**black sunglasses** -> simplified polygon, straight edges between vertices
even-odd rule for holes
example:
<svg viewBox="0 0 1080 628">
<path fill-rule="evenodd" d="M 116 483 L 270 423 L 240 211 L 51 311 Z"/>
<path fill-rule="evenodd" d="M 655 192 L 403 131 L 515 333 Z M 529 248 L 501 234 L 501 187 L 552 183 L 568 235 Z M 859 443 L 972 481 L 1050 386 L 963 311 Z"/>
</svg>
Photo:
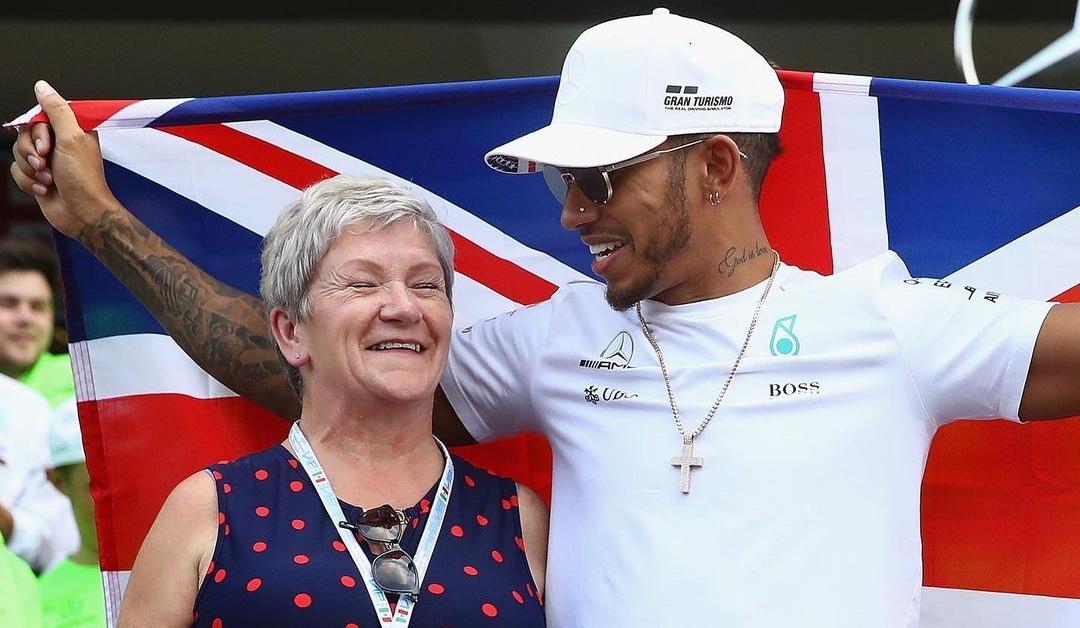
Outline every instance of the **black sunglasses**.
<svg viewBox="0 0 1080 628">
<path fill-rule="evenodd" d="M 364 538 L 372 549 L 377 554 L 372 562 L 372 575 L 375 582 L 384 592 L 401 594 L 416 597 L 419 593 L 419 577 L 413 558 L 399 546 L 406 524 L 406 518 L 403 512 L 387 504 L 376 508 L 364 511 L 355 525 L 342 522 L 340 525 L 356 532 Z"/>
<path fill-rule="evenodd" d="M 545 166 L 543 170 L 545 181 L 553 194 L 560 203 L 564 203 L 570 186 L 576 183 L 581 191 L 593 204 L 605 205 L 614 195 L 609 173 L 654 159 L 669 153 L 687 148 L 703 142 L 709 138 L 703 138 L 670 148 L 656 151 L 637 156 L 627 160 L 604 166 L 581 168 L 563 168 L 552 166 Z M 746 159 L 746 155 L 740 152 L 741 158 Z"/>
</svg>

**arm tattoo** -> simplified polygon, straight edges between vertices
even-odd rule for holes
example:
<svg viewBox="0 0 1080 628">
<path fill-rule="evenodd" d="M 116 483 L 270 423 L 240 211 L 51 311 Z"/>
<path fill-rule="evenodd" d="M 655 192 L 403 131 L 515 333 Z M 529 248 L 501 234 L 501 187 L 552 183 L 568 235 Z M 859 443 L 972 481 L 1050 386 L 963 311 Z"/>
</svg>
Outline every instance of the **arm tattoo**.
<svg viewBox="0 0 1080 628">
<path fill-rule="evenodd" d="M 259 300 L 208 275 L 157 236 L 131 214 L 110 212 L 83 230 L 77 237 L 142 303 L 189 356 L 207 372 L 232 390 L 283 416 L 298 416 L 299 404 L 288 385 L 277 356 Z"/>
</svg>

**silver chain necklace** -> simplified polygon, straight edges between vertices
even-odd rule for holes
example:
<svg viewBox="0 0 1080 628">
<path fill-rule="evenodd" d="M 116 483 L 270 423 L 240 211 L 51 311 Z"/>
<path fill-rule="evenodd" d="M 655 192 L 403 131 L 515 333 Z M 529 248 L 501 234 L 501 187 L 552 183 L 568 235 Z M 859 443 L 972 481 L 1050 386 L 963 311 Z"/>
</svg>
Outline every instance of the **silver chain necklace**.
<svg viewBox="0 0 1080 628">
<path fill-rule="evenodd" d="M 692 467 L 703 467 L 703 458 L 693 456 L 694 439 L 703 432 L 715 414 L 725 395 L 748 348 L 765 301 L 773 283 L 780 264 L 779 254 L 774 250 L 775 260 L 769 277 L 763 292 L 757 304 L 743 344 L 735 359 L 730 372 L 712 406 L 699 426 L 692 432 L 687 434 L 681 419 L 663 354 L 642 313 L 640 302 L 635 307 L 642 331 L 652 347 L 658 359 L 665 385 L 675 426 L 682 439 L 682 454 L 672 458 L 672 465 L 681 468 L 680 489 L 682 493 L 690 493 L 690 474 Z"/>
</svg>

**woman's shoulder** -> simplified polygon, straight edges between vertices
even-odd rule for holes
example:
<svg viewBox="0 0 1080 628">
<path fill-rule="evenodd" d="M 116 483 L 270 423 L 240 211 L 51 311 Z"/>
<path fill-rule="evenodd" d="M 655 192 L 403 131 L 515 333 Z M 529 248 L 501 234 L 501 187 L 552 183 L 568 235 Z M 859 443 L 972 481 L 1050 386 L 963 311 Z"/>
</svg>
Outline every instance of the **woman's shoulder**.
<svg viewBox="0 0 1080 628">
<path fill-rule="evenodd" d="M 236 477 L 244 475 L 250 475 L 257 480 L 267 480 L 273 472 L 288 467 L 294 469 L 298 468 L 298 463 L 294 456 L 281 444 L 276 444 L 266 449 L 245 455 L 232 460 L 222 460 L 206 467 L 215 480 L 219 481 L 224 477 Z"/>
</svg>

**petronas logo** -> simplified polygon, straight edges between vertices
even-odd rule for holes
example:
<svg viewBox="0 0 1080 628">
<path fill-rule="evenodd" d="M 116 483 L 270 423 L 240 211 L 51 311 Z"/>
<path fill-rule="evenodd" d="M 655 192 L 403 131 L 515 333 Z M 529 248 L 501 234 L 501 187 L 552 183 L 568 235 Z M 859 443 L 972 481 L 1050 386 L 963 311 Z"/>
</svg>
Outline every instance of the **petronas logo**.
<svg viewBox="0 0 1080 628">
<path fill-rule="evenodd" d="M 789 316 L 780 318 L 775 323 L 770 341 L 770 351 L 773 356 L 794 356 L 799 354 L 800 350 L 800 342 L 794 330 L 797 316 L 793 314 Z"/>
</svg>

